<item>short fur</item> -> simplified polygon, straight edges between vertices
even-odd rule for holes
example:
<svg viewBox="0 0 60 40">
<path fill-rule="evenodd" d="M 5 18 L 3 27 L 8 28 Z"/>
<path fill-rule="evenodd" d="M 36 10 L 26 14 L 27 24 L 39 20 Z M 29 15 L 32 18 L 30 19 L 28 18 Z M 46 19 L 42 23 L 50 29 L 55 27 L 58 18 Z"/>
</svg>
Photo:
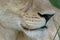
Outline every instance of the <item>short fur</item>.
<svg viewBox="0 0 60 40">
<path fill-rule="evenodd" d="M 48 24 L 47 24 L 49 27 L 48 27 L 50 29 L 46 30 L 46 29 L 44 29 L 42 31 L 40 30 L 40 31 L 32 31 L 32 32 L 31 31 L 27 31 L 22 28 L 21 24 L 23 24 L 26 27 L 31 29 L 31 28 L 36 28 L 36 26 L 33 26 L 33 27 L 32 26 L 28 26 L 28 25 L 27 26 L 25 22 L 27 20 L 28 21 L 34 22 L 35 21 L 35 22 L 40 20 L 35 20 L 35 19 L 41 19 L 45 21 L 43 23 L 46 21 L 44 20 L 44 18 L 42 18 L 37 15 L 38 12 L 40 12 L 41 14 L 44 14 L 44 13 L 54 13 L 54 11 L 56 11 L 56 13 L 60 13 L 60 11 L 58 9 L 55 8 L 50 4 L 49 0 L 0 0 L 0 40 L 18 40 L 17 38 L 17 35 L 19 33 L 19 31 L 21 31 L 26 34 L 29 38 L 31 38 L 32 40 L 52 40 L 54 35 L 53 34 L 55 34 L 56 30 L 53 22 L 53 23 L 52 18 L 50 22 L 48 22 Z M 25 16 L 26 17 L 27 16 L 27 19 L 26 20 L 23 20 L 24 18 L 23 18 Z M 58 35 L 55 40 L 60 40 L 58 39 Z M 50 25 L 51 22 L 52 20 L 52 23 L 53 25 Z M 19 37 L 20 35 L 18 35 L 18 38 L 21 38 Z M 51 29 L 54 28 L 51 32 Z M 31 19 L 28 19 L 28 18 L 31 18 Z M 36 34 L 38 34 L 37 36 Z M 32 16 L 35 15 L 35 16 Z M 35 25 L 35 24 L 32 24 Z M 42 37 L 39 37 L 42 36 Z M 18 39 L 21 40 L 21 39 Z M 35 18 L 35 17 L 37 17 Z M 33 19 L 31 20 L 31 19 Z M 51 26 L 53 26 L 51 27 Z M 49 35 L 51 35 L 49 36 Z M 57 10 L 57 11 L 56 10 Z M 44 34 L 44 35 L 43 35 Z M 25 39 L 24 40 L 25 40 Z"/>
</svg>

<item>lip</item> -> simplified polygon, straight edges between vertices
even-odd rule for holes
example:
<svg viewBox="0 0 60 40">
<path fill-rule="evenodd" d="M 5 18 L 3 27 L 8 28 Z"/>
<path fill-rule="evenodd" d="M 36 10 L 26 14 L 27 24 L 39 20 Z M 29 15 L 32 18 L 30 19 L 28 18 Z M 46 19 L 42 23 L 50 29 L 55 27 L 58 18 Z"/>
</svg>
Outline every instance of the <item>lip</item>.
<svg viewBox="0 0 60 40">
<path fill-rule="evenodd" d="M 31 29 L 29 29 L 25 27 L 22 25 L 23 29 L 30 31 L 40 30 L 43 29 L 47 29 L 47 26 L 43 26 L 39 28 Z"/>
</svg>

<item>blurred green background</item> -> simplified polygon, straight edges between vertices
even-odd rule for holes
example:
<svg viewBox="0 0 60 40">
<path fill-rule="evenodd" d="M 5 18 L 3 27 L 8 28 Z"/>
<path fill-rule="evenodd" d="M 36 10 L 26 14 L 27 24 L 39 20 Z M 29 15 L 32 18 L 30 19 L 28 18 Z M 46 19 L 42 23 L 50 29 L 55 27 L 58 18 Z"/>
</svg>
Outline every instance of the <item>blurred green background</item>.
<svg viewBox="0 0 60 40">
<path fill-rule="evenodd" d="M 60 9 L 60 0 L 49 0 L 52 5 L 57 8 Z M 57 28 L 59 39 L 60 37 L 60 27 L 59 30 Z"/>
<path fill-rule="evenodd" d="M 49 0 L 53 6 L 59 9 L 60 9 L 60 0 Z"/>
</svg>

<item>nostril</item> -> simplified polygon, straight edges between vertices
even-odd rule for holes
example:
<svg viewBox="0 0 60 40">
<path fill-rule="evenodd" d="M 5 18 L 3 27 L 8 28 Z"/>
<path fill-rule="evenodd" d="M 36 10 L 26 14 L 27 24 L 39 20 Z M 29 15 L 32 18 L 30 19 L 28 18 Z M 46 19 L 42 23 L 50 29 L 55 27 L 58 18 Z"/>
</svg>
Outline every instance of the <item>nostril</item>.
<svg viewBox="0 0 60 40">
<path fill-rule="evenodd" d="M 50 19 L 54 14 L 44 14 L 43 16 L 46 18 Z"/>
<path fill-rule="evenodd" d="M 46 20 L 46 22 L 55 14 L 45 14 L 43 15 Z"/>
<path fill-rule="evenodd" d="M 39 13 L 37 14 L 41 17 L 49 17 L 49 18 L 53 16 L 55 14 L 41 14 Z"/>
<path fill-rule="evenodd" d="M 38 13 L 38 14 L 40 17 L 44 17 L 46 19 L 46 23 L 54 14 L 42 14 Z"/>
<path fill-rule="evenodd" d="M 41 17 L 43 17 L 43 15 L 38 12 L 38 15 Z"/>
</svg>

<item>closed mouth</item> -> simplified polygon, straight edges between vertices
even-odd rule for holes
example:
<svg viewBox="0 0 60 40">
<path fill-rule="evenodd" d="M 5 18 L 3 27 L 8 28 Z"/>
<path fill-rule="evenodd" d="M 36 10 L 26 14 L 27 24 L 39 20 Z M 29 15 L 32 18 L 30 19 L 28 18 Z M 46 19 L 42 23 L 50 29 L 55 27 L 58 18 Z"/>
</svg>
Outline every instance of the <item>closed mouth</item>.
<svg viewBox="0 0 60 40">
<path fill-rule="evenodd" d="M 41 28 L 29 29 L 27 28 L 22 25 L 23 29 L 30 31 L 33 31 L 43 29 L 47 29 L 47 26 L 39 27 Z"/>
</svg>

